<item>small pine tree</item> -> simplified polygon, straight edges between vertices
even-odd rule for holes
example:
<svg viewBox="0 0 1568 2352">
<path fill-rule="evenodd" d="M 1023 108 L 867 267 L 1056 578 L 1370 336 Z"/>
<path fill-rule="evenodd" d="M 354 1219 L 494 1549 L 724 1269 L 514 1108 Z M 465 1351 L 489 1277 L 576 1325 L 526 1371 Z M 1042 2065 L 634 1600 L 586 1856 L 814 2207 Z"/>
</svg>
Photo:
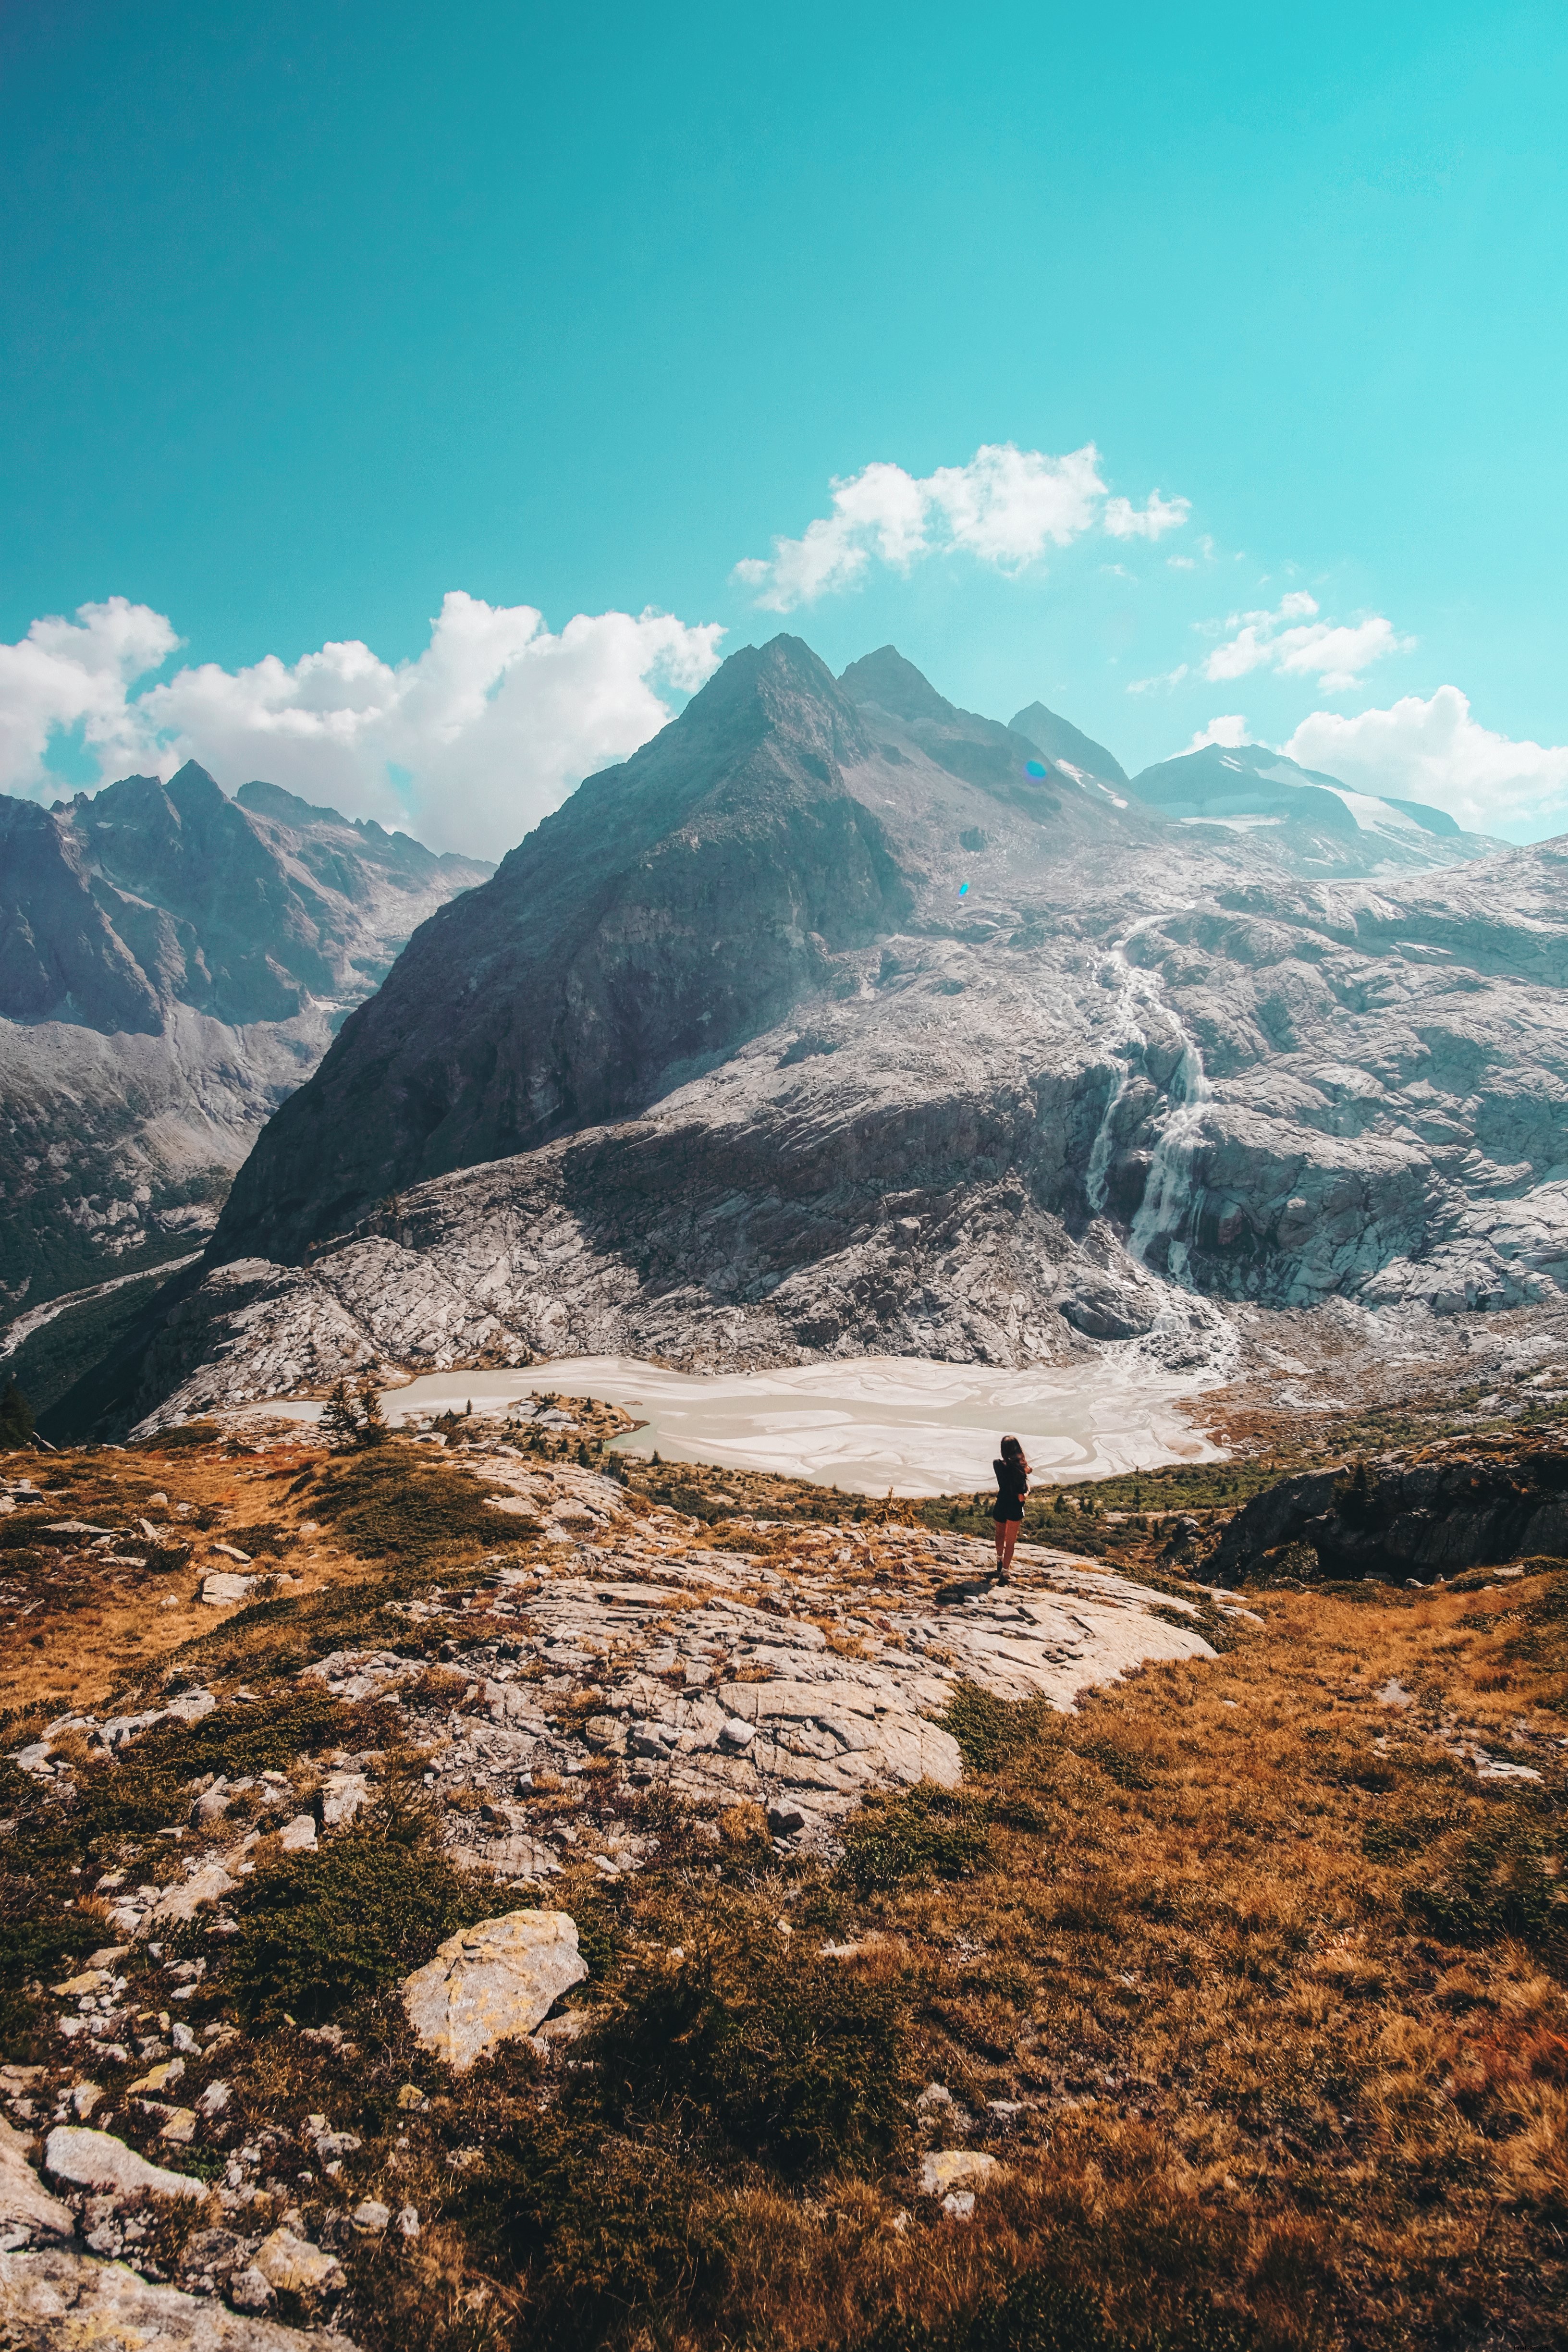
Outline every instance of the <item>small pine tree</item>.
<svg viewBox="0 0 1568 2352">
<path fill-rule="evenodd" d="M 359 1441 L 359 1422 L 355 1400 L 345 1376 L 339 1379 L 331 1390 L 321 1417 L 320 1429 L 328 1444 L 335 1448 L 352 1445 Z"/>
<path fill-rule="evenodd" d="M 370 1446 L 384 1443 L 390 1433 L 374 1382 L 367 1373 L 360 1381 L 355 1397 L 356 1423 L 354 1441 L 359 1446 Z"/>
<path fill-rule="evenodd" d="M 13 1376 L 0 1395 L 0 1450 L 16 1450 L 30 1446 L 37 1433 L 33 1411 L 25 1393 Z"/>
</svg>

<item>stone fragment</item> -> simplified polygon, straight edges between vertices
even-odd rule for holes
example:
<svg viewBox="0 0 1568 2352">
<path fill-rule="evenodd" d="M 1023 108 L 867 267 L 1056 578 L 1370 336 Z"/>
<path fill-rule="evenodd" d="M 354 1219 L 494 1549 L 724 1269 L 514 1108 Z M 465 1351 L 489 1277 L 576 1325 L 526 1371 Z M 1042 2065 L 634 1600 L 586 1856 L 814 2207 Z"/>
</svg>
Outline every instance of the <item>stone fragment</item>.
<svg viewBox="0 0 1568 2352">
<path fill-rule="evenodd" d="M 275 2300 L 275 2291 L 263 2272 L 253 2263 L 231 2274 L 227 2291 L 230 2302 L 241 2312 L 262 2311 Z"/>
<path fill-rule="evenodd" d="M 921 2158 L 920 2176 L 921 2193 L 942 2197 L 951 2191 L 982 2185 L 998 2169 L 996 2158 L 979 2150 L 947 2150 L 929 2153 Z"/>
<path fill-rule="evenodd" d="M 216 1571 L 207 1574 L 204 1579 L 200 1597 L 204 1604 L 217 1607 L 227 1607 L 244 1601 L 248 1596 L 257 1580 L 253 1577 L 232 1572 Z"/>
<path fill-rule="evenodd" d="M 218 1863 L 211 1863 L 193 1874 L 186 1881 L 165 1891 L 144 1916 L 139 1933 L 153 1927 L 192 1919 L 203 1906 L 218 1900 L 235 1889 L 238 1882 Z"/>
<path fill-rule="evenodd" d="M 82 2127 L 62 2126 L 51 2130 L 45 2147 L 45 2169 L 57 2179 L 105 2195 L 126 2198 L 144 2194 L 202 2200 L 208 2192 L 202 2181 L 152 2165 L 122 2141 L 109 2134 Z"/>
<path fill-rule="evenodd" d="M 307 2301 L 340 2291 L 346 2283 L 344 2272 L 335 2257 L 281 2226 L 263 2241 L 255 2256 L 255 2265 L 275 2290 L 291 2293 Z"/>
<path fill-rule="evenodd" d="M 27 2158 L 28 2142 L 10 2124 L 0 2117 L 0 2251 L 13 2252 L 42 2238 L 73 2236 L 75 2224 L 71 2211 L 46 2190 Z"/>
<path fill-rule="evenodd" d="M 121 2263 L 100 2261 L 62 2248 L 0 2253 L 0 2326 L 8 2352 L 355 2352 L 349 2339 L 328 2329 L 294 2329 L 252 2315 L 268 2297 L 247 2305 L 241 2284 L 250 2273 L 241 2272 L 230 2283 L 230 2297 L 240 2308 L 233 2311 L 211 2295 L 195 2295 L 144 2280 Z"/>
<path fill-rule="evenodd" d="M 362 2234 L 377 2235 L 384 2233 L 392 2223 L 391 2209 L 378 2200 L 366 2199 L 353 2210 L 350 2217 L 352 2226 Z"/>
<path fill-rule="evenodd" d="M 351 1821 L 369 1797 L 369 1782 L 365 1774 L 337 1770 L 328 1776 L 322 1787 L 322 1818 L 324 1826 L 329 1829 L 341 1826 Z"/>
<path fill-rule="evenodd" d="M 187 2145 L 195 2139 L 197 2125 L 197 2115 L 195 2109 L 177 2106 L 172 2109 L 160 2129 L 159 2139 L 177 2145 Z"/>
<path fill-rule="evenodd" d="M 312 1816 L 302 1813 L 292 1818 L 279 1832 L 279 1844 L 285 1852 L 297 1852 L 315 1849 L 317 1843 L 316 1826 Z"/>
<path fill-rule="evenodd" d="M 177 2056 L 165 2062 L 153 2065 L 147 2073 L 126 2086 L 129 2093 L 157 2095 L 182 2078 L 185 2070 L 184 2057 Z"/>
<path fill-rule="evenodd" d="M 431 1962 L 405 1979 L 401 1989 L 406 2011 L 421 2043 L 460 2073 L 501 2040 L 531 2034 L 559 1996 L 587 1975 L 572 1918 L 559 1912 L 520 1910 L 447 1938 Z"/>
</svg>

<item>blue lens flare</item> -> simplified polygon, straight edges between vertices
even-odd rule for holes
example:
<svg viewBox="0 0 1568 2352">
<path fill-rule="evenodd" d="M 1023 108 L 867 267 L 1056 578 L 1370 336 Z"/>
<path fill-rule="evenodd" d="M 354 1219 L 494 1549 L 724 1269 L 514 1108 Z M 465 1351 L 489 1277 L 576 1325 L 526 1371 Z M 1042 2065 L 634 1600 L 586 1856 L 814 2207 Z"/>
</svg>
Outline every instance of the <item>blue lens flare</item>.
<svg viewBox="0 0 1568 2352">
<path fill-rule="evenodd" d="M 1025 772 L 1033 779 L 1043 780 L 1047 772 L 1046 765 L 1037 760 L 1030 760 L 1025 762 Z"/>
</svg>

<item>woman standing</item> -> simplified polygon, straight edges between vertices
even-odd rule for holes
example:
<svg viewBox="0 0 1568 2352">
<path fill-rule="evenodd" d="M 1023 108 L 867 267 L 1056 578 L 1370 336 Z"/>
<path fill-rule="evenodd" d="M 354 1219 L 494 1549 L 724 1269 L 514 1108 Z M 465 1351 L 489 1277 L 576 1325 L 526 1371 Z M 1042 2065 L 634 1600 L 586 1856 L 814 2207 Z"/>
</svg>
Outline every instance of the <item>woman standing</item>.
<svg viewBox="0 0 1568 2352">
<path fill-rule="evenodd" d="M 1001 1441 L 1001 1453 L 993 1465 L 998 1490 L 993 1514 L 995 1527 L 998 1579 L 1008 1580 L 1016 1545 L 1021 1530 L 1025 1497 L 1028 1491 L 1029 1467 L 1018 1437 L 1005 1434 Z"/>
</svg>

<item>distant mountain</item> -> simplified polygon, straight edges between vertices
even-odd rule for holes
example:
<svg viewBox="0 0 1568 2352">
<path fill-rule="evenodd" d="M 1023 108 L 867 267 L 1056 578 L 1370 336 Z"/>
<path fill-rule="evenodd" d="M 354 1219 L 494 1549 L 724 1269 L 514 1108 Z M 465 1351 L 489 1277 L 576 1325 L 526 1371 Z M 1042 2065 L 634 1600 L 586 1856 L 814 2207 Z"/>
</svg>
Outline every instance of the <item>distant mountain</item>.
<svg viewBox="0 0 1568 2352">
<path fill-rule="evenodd" d="M 1079 770 L 1089 776 L 1126 788 L 1129 782 L 1124 771 L 1112 753 L 1037 700 L 1016 715 L 1011 723 L 1013 730 L 1027 739 L 1054 761 Z"/>
<path fill-rule="evenodd" d="M 804 643 L 784 635 L 734 654 L 679 717 L 628 762 L 589 780 L 480 886 L 436 913 L 256 1143 L 201 1265 L 178 1276 L 95 1387 L 61 1402 L 60 1432 L 319 1385 L 346 1369 L 514 1361 L 531 1354 L 648 1354 L 709 1368 L 889 1352 L 1026 1365 L 1128 1343 L 1145 1369 L 1225 1368 L 1238 1328 L 1213 1302 L 1294 1309 L 1336 1296 L 1447 1314 L 1568 1294 L 1568 843 L 1453 866 L 1467 840 L 1308 776 L 1219 768 L 1240 808 L 1212 819 L 1202 763 L 1163 806 L 1050 761 L 1018 731 L 950 704 L 889 647 L 835 678 Z"/>
<path fill-rule="evenodd" d="M 341 1019 L 382 980 L 414 929 L 441 903 L 489 877 L 489 865 L 432 854 L 408 836 L 315 807 L 268 783 L 249 783 L 232 800 L 193 761 L 169 782 L 137 775 L 53 808 L 0 796 L 0 1080 L 6 1115 L 0 1139 L 0 1307 L 17 1308 L 174 1257 L 205 1240 L 232 1175 L 264 1121 L 315 1066 Z"/>
<path fill-rule="evenodd" d="M 1507 845 L 1489 837 L 1465 833 L 1444 811 L 1409 801 L 1362 793 L 1326 774 L 1307 770 L 1266 746 L 1208 746 L 1145 769 L 1129 787 L 1142 802 L 1173 822 L 1194 827 L 1221 827 L 1235 832 L 1279 833 L 1277 851 L 1302 870 L 1345 871 L 1347 863 L 1363 871 L 1440 866 L 1496 854 Z"/>
</svg>

